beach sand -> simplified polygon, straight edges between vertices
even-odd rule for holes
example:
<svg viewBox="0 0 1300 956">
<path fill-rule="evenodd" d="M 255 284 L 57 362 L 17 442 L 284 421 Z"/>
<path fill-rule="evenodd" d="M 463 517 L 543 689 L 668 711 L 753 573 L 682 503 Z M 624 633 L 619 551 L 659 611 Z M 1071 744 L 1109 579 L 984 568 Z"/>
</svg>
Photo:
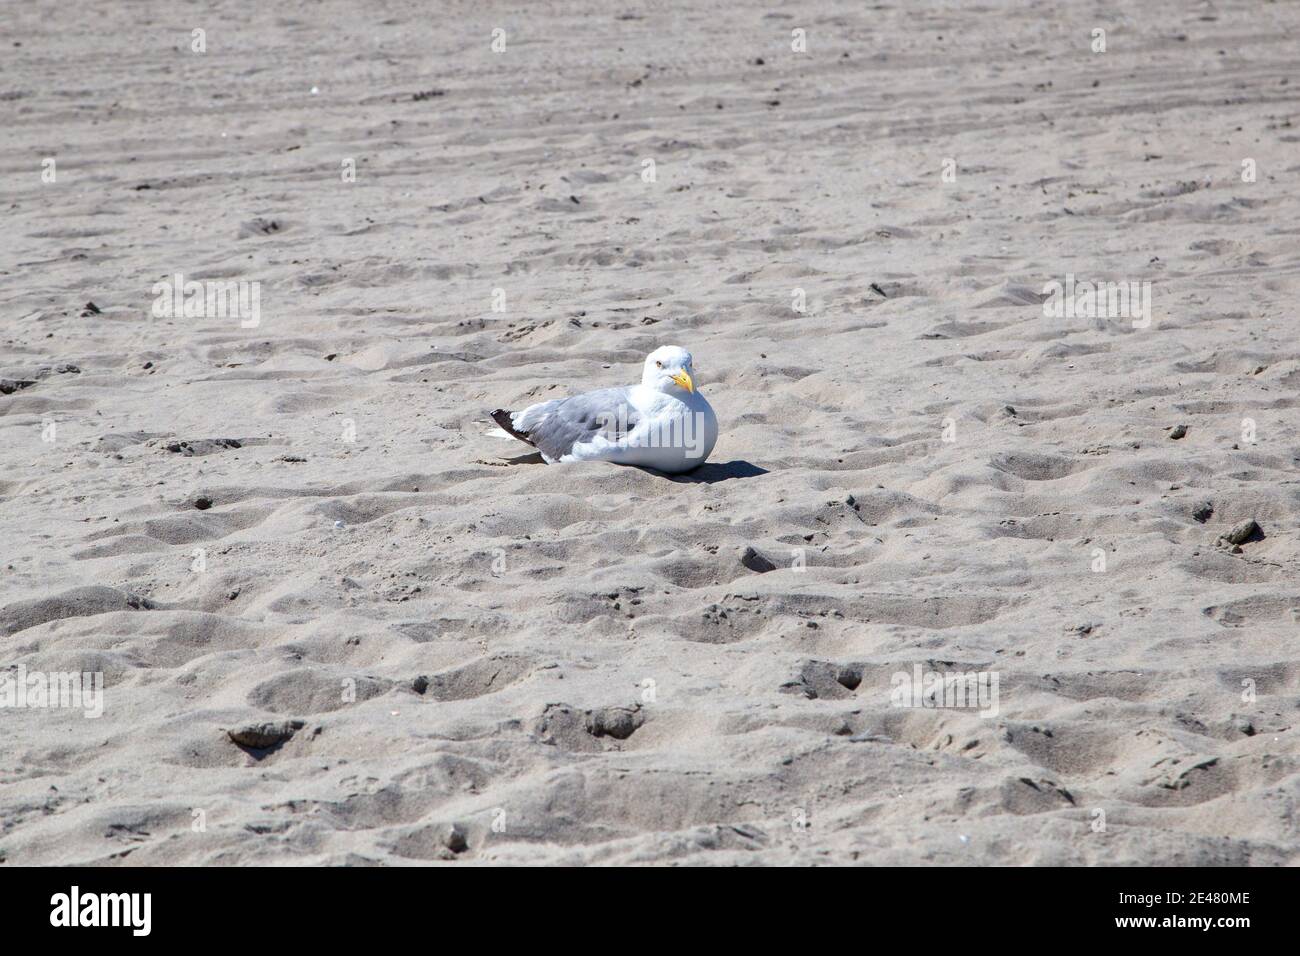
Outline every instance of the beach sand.
<svg viewBox="0 0 1300 956">
<path fill-rule="evenodd" d="M 1300 6 L 1271 2 L 1051 4 L 665 3 L 319 3 L 180 5 L 91 1 L 70 18 L 49 2 L 6 5 L 0 73 L 0 675 L 102 674 L 102 716 L 72 707 L 0 707 L 0 861 L 19 864 L 1297 864 L 1300 785 L 1300 429 L 1300 188 Z M 545 466 L 493 431 L 485 412 L 638 380 L 645 353 L 664 343 L 687 347 L 722 430 L 710 464 L 683 479 L 601 464 Z M 1044 309 L 1050 282 L 1136 282 L 1133 316 Z M 980 674 L 986 706 L 898 706 L 899 682 L 932 672 Z M 167 314 L 175 280 L 240 283 L 259 309 Z"/>
</svg>

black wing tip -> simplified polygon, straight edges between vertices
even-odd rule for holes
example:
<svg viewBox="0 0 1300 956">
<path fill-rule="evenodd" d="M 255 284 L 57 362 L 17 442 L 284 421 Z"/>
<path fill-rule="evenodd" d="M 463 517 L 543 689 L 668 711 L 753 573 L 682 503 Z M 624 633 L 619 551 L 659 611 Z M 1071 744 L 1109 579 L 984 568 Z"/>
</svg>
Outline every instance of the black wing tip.
<svg viewBox="0 0 1300 956">
<path fill-rule="evenodd" d="M 511 411 L 503 409 L 495 409 L 489 415 L 499 427 L 514 437 L 531 445 L 534 444 L 527 434 L 515 428 L 512 421 L 513 415 Z"/>
</svg>

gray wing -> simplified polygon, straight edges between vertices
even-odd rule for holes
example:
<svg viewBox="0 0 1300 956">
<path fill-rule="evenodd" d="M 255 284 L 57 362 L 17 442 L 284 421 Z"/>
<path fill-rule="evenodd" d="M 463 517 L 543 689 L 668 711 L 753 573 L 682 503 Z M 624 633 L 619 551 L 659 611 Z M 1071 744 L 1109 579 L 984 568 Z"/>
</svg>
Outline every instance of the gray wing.
<svg viewBox="0 0 1300 956">
<path fill-rule="evenodd" d="M 548 458 L 557 460 L 569 453 L 574 446 L 588 442 L 600 434 L 610 441 L 619 441 L 637 426 L 638 414 L 629 397 L 630 389 L 622 387 L 602 389 L 546 404 L 550 406 L 536 422 L 527 419 L 526 432 L 529 440 Z M 520 424 L 521 415 L 515 423 Z"/>
</svg>

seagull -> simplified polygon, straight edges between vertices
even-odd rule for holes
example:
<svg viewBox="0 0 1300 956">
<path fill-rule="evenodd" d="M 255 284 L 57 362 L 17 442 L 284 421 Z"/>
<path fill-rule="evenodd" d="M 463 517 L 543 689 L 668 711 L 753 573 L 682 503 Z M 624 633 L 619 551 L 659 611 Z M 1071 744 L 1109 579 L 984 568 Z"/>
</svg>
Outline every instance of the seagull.
<svg viewBox="0 0 1300 956">
<path fill-rule="evenodd" d="M 684 473 L 704 463 L 713 449 L 718 435 L 718 420 L 709 402 L 696 390 L 691 353 L 677 346 L 663 346 L 650 353 L 645 361 L 640 385 L 601 389 L 566 398 L 531 405 L 518 412 L 498 408 L 490 413 L 493 420 L 508 434 L 537 448 L 546 464 L 586 461 L 602 461 L 650 468 L 667 473 Z"/>
</svg>

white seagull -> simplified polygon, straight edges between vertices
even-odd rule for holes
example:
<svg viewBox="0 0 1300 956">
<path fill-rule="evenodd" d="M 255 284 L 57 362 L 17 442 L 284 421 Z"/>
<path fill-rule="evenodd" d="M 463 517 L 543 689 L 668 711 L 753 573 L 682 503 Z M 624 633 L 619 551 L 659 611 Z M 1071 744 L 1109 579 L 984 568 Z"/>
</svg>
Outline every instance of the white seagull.
<svg viewBox="0 0 1300 956">
<path fill-rule="evenodd" d="M 667 473 L 687 472 L 705 462 L 717 441 L 718 429 L 717 417 L 706 399 L 696 389 L 690 353 L 676 346 L 662 346 L 647 356 L 640 385 L 602 389 L 567 398 L 534 404 L 518 412 L 496 408 L 490 416 L 507 433 L 537 448 L 548 464 L 581 461 L 601 461 L 652 468 Z"/>
</svg>

